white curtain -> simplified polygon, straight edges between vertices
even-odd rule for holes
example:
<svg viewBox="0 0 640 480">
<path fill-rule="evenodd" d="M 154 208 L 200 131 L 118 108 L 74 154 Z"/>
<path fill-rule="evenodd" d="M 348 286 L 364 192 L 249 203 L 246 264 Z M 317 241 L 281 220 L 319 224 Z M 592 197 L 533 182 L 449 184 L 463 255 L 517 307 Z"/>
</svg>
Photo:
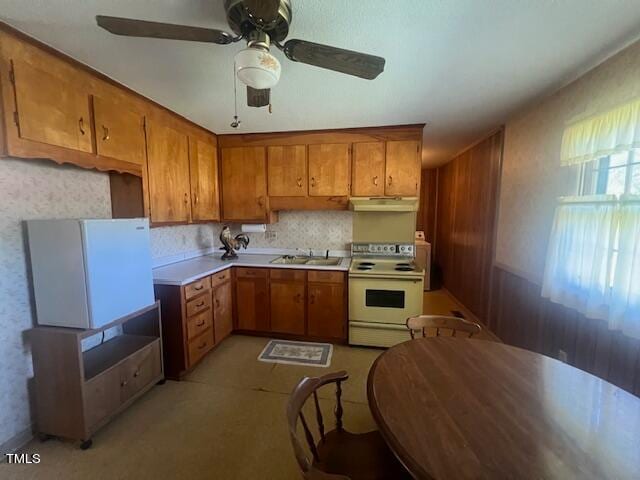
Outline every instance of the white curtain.
<svg viewBox="0 0 640 480">
<path fill-rule="evenodd" d="M 609 322 L 610 328 L 620 330 L 627 335 L 640 338 L 640 197 L 627 196 L 622 198 L 619 209 L 618 219 L 619 237 L 619 242 L 617 258 L 611 295 L 611 310 Z"/>
<path fill-rule="evenodd" d="M 640 98 L 607 111 L 570 124 L 564 131 L 562 142 L 560 160 L 561 165 L 573 165 L 595 160 L 614 153 L 625 151 L 640 147 Z"/>
<path fill-rule="evenodd" d="M 607 300 L 611 267 L 611 254 L 614 238 L 615 196 L 601 196 L 569 197 L 562 198 L 556 210 L 547 256 L 542 295 L 557 303 L 573 308 L 590 317 L 595 318 L 607 319 Z"/>
<path fill-rule="evenodd" d="M 619 201 L 612 195 L 569 197 L 562 198 L 556 210 L 548 251 L 543 284 L 542 295 L 552 301 L 574 309 L 588 317 L 607 321 L 611 329 L 620 330 L 627 335 L 640 338 L 640 198 L 628 196 Z"/>
</svg>

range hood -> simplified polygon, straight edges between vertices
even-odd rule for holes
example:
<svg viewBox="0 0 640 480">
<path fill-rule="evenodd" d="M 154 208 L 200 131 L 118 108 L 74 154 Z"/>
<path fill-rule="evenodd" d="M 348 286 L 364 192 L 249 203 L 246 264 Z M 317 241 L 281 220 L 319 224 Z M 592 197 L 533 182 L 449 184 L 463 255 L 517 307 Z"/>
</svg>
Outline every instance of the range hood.
<svg viewBox="0 0 640 480">
<path fill-rule="evenodd" d="M 416 212 L 418 209 L 418 197 L 397 197 L 393 198 L 383 197 L 370 197 L 368 198 L 350 198 L 350 209 L 354 211 L 365 212 Z"/>
</svg>

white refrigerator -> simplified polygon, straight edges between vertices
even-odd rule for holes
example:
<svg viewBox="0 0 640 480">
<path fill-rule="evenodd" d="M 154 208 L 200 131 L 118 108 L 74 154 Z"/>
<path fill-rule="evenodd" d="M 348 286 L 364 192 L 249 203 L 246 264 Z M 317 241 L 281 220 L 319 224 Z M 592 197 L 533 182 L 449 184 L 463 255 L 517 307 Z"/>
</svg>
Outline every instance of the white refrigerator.
<svg viewBox="0 0 640 480">
<path fill-rule="evenodd" d="M 33 286 L 38 324 L 89 329 L 99 328 L 109 323 L 154 303 L 154 299 L 148 218 L 129 219 L 30 220 L 26 222 Z"/>
</svg>

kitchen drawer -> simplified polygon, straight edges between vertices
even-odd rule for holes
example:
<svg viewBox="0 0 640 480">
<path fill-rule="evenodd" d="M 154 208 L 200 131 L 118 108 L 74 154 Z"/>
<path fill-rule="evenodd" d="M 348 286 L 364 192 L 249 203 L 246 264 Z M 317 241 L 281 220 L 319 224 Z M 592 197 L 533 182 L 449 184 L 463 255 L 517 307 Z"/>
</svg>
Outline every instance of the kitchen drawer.
<svg viewBox="0 0 640 480">
<path fill-rule="evenodd" d="M 308 272 L 308 282 L 331 283 L 344 283 L 344 273 L 340 271 L 325 271 L 313 270 Z"/>
<path fill-rule="evenodd" d="M 236 270 L 236 277 L 243 278 L 268 278 L 268 269 L 264 268 L 248 268 L 238 267 Z"/>
<path fill-rule="evenodd" d="M 220 285 L 229 280 L 230 280 L 231 276 L 231 270 L 232 269 L 228 268 L 211 276 L 211 284 L 212 288 L 215 288 Z"/>
<path fill-rule="evenodd" d="M 198 295 L 203 293 L 211 288 L 211 277 L 205 277 L 201 279 L 186 285 L 184 290 L 185 294 L 185 299 L 188 300 Z"/>
<path fill-rule="evenodd" d="M 195 365 L 214 345 L 214 333 L 212 327 L 200 335 L 189 341 L 188 348 L 188 353 L 189 367 Z"/>
<path fill-rule="evenodd" d="M 302 270 L 288 269 L 270 269 L 270 280 L 283 280 L 300 281 L 304 281 L 306 277 L 306 271 Z"/>
<path fill-rule="evenodd" d="M 211 307 L 211 294 L 207 293 L 187 302 L 186 307 L 186 311 L 187 317 L 191 317 Z"/>
<path fill-rule="evenodd" d="M 136 394 L 161 374 L 160 345 L 159 340 L 152 343 L 134 354 L 124 361 L 120 368 L 121 376 L 121 401 L 124 402 Z"/>
<path fill-rule="evenodd" d="M 212 327 L 213 324 L 212 311 L 213 310 L 209 309 L 192 317 L 187 320 L 187 337 L 189 341 L 194 338 L 203 332 L 207 329 Z"/>
</svg>

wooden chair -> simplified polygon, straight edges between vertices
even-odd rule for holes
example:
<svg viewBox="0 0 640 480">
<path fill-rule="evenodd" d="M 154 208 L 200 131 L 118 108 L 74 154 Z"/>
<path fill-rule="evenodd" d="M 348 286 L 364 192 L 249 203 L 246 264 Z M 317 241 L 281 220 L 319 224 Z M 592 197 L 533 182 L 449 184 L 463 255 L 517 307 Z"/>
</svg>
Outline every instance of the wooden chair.
<svg viewBox="0 0 640 480">
<path fill-rule="evenodd" d="M 424 338 L 426 334 L 425 328 L 436 328 L 436 336 L 440 336 L 440 330 L 442 328 L 451 330 L 454 337 L 458 331 L 464 332 L 468 333 L 468 338 L 470 338 L 475 334 L 479 333 L 482 329 L 481 325 L 461 318 L 455 317 L 432 315 L 423 315 L 414 317 L 407 318 L 406 324 L 411 336 L 413 340 L 415 331 L 421 331 Z"/>
<path fill-rule="evenodd" d="M 409 479 L 409 475 L 389 449 L 378 431 L 374 431 L 362 434 L 354 434 L 344 430 L 342 421 L 343 411 L 341 400 L 342 391 L 341 383 L 349 378 L 346 372 L 341 371 L 318 377 L 305 377 L 300 381 L 291 394 L 287 407 L 287 418 L 290 436 L 296 459 L 303 473 L 303 478 L 310 480 Z M 326 433 L 317 393 L 318 388 L 328 384 L 336 384 L 335 429 Z M 316 443 L 302 410 L 307 400 L 312 396 L 315 406 L 316 420 L 319 432 L 319 441 Z M 298 418 L 302 425 L 307 444 L 313 458 L 309 459 L 297 435 Z"/>
</svg>

